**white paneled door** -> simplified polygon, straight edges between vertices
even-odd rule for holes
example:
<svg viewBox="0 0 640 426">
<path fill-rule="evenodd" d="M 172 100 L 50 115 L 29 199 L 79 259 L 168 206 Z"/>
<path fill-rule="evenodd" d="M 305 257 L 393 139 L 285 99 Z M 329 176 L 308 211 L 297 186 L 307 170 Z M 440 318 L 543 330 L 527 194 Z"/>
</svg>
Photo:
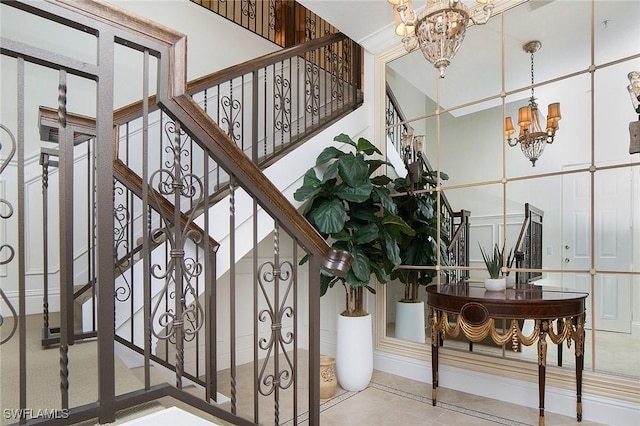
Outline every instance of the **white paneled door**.
<svg viewBox="0 0 640 426">
<path fill-rule="evenodd" d="M 564 270 L 577 270 L 582 272 L 563 274 L 562 284 L 563 288 L 591 292 L 589 271 L 593 267 L 598 271 L 594 285 L 594 312 L 590 312 L 590 302 L 587 311 L 587 327 L 592 328 L 594 319 L 597 330 L 631 333 L 631 288 L 629 275 L 608 272 L 627 272 L 631 270 L 632 241 L 631 236 L 632 183 L 630 169 L 623 168 L 597 172 L 594 176 L 593 186 L 594 200 L 594 216 L 593 241 L 594 265 L 591 264 L 591 173 L 585 172 L 563 175 L 562 219 L 563 229 L 562 265 Z"/>
</svg>

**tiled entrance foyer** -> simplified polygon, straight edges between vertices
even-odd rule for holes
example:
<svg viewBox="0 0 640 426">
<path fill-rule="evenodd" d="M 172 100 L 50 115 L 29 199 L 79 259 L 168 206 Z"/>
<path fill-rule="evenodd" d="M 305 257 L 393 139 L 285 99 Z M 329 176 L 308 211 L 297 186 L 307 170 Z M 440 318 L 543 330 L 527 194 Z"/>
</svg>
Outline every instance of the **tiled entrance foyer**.
<svg viewBox="0 0 640 426">
<path fill-rule="evenodd" d="M 438 405 L 434 408 L 431 403 L 431 385 L 374 370 L 373 380 L 366 389 L 359 392 L 346 392 L 338 387 L 334 397 L 321 403 L 321 425 L 365 426 L 460 425 L 538 425 L 537 409 L 524 407 L 447 389 L 442 387 L 438 388 Z M 40 344 L 41 317 L 34 315 L 27 318 L 27 341 L 29 368 L 28 386 L 29 392 L 28 407 L 57 407 L 59 403 L 59 393 L 57 389 L 59 377 L 58 352 L 55 348 L 44 350 Z M 97 349 L 95 341 L 86 341 L 75 344 L 71 351 L 71 361 L 72 405 L 85 404 L 97 400 L 97 365 Z M 0 347 L 0 407 L 5 408 L 17 406 L 17 338 Z M 226 423 L 183 405 L 173 399 L 165 398 L 157 402 L 118 413 L 115 424 L 122 424 L 174 405 L 219 426 Z M 141 369 L 128 369 L 116 358 L 117 392 L 122 393 L 141 388 L 143 382 Z M 249 390 L 253 381 L 253 369 L 249 364 L 238 367 L 238 400 L 246 400 L 241 394 Z M 584 421 L 580 424 L 573 417 L 561 416 L 546 412 L 546 425 L 578 425 L 591 426 L 596 423 Z M 309 425 L 305 418 L 306 406 L 306 380 L 301 377 L 299 395 L 300 402 L 298 424 Z M 283 425 L 292 426 L 291 409 L 283 398 L 280 418 Z M 153 375 L 153 383 L 173 380 L 162 375 L 155 371 Z M 228 371 L 222 371 L 218 377 L 221 385 L 229 382 Z M 253 410 L 251 406 L 239 405 L 239 411 L 250 417 Z M 273 406 L 273 401 L 260 401 L 261 412 Z M 300 357 L 301 367 L 305 367 L 306 357 L 303 352 Z M 13 422 L 0 417 L 0 425 Z M 94 425 L 96 421 L 83 423 L 83 426 Z M 230 395 L 227 389 L 220 389 L 223 394 Z M 166 426 L 156 420 L 155 426 Z"/>
<path fill-rule="evenodd" d="M 321 416 L 322 426 L 345 425 L 477 425 L 501 424 L 506 425 L 536 425 L 538 421 L 538 410 L 506 403 L 478 396 L 455 391 L 440 387 L 438 391 L 438 405 L 433 407 L 430 399 L 431 385 L 381 372 L 375 370 L 372 382 L 367 389 L 357 393 L 344 393 L 323 404 Z M 546 412 L 546 425 L 595 425 L 589 422 L 578 423 L 575 419 Z"/>
<path fill-rule="evenodd" d="M 469 425 L 538 425 L 537 409 L 529 408 L 442 388 L 438 390 L 439 403 L 434 408 L 426 395 L 430 395 L 430 385 L 375 370 L 373 380 L 365 390 L 358 392 L 346 392 L 339 389 L 335 397 L 321 403 L 321 426 L 404 426 L 423 425 L 446 426 Z M 575 419 L 551 413 L 546 413 L 546 425 L 551 426 L 579 425 L 592 426 L 598 423 L 585 421 L 578 423 Z M 218 419 L 207 419 L 217 425 L 228 425 Z M 298 420 L 298 424 L 308 425 L 304 414 Z M 132 415 L 116 422 L 117 425 L 136 416 Z M 292 420 L 282 423 L 286 426 L 293 426 Z M 191 411 L 188 407 L 180 406 L 184 410 Z"/>
</svg>

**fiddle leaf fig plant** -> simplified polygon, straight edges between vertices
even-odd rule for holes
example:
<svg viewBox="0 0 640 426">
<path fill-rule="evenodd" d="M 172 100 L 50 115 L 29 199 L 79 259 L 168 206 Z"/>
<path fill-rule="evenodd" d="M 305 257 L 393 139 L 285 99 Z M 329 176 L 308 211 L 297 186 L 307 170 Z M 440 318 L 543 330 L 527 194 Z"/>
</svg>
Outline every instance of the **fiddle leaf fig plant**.
<svg viewBox="0 0 640 426">
<path fill-rule="evenodd" d="M 390 193 L 391 178 L 383 174 L 375 174 L 382 166 L 391 164 L 371 156 L 382 153 L 367 139 L 359 138 L 356 143 L 347 134 L 340 134 L 333 140 L 346 144 L 345 151 L 334 147 L 326 147 L 316 159 L 316 164 L 305 173 L 302 186 L 295 191 L 294 199 L 306 202 L 304 215 L 323 237 L 330 241 L 334 249 L 347 251 L 353 255 L 354 259 L 351 269 L 344 277 L 336 277 L 322 270 L 321 283 L 321 295 L 338 282 L 342 283 L 346 291 L 346 309 L 342 314 L 348 316 L 361 316 L 367 314 L 363 307 L 364 295 L 363 288 L 375 294 L 375 288 L 369 283 L 373 274 L 381 284 L 390 280 L 390 273 L 401 261 L 399 242 L 403 235 L 413 235 L 413 230 L 397 213 L 397 207 Z"/>
<path fill-rule="evenodd" d="M 411 182 L 406 178 L 397 178 L 394 182 L 394 190 L 403 194 L 394 198 L 398 207 L 398 213 L 403 219 L 414 231 L 414 235 L 404 235 L 400 246 L 402 265 L 426 266 L 449 265 L 447 247 L 450 238 L 444 215 L 445 206 L 441 202 L 441 208 L 438 212 L 437 199 L 440 193 L 435 191 L 415 193 L 416 189 L 432 188 L 436 186 L 438 174 L 441 180 L 447 180 L 449 176 L 441 172 L 423 170 L 420 175 L 419 182 Z M 419 302 L 419 287 L 429 285 L 437 275 L 436 269 L 403 269 L 394 270 L 392 277 L 405 285 L 404 297 L 400 302 Z M 440 234 L 438 235 L 438 220 L 439 216 L 441 221 Z M 441 254 L 438 260 L 438 250 Z"/>
</svg>

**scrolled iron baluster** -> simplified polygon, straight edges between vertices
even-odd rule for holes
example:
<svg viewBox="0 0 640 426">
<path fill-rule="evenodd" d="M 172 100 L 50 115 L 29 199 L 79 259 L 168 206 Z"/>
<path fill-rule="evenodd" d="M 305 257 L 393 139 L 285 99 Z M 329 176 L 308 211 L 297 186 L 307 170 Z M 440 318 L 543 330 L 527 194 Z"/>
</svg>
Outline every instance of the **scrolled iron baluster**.
<svg viewBox="0 0 640 426">
<path fill-rule="evenodd" d="M 319 67 L 311 63 L 306 63 L 306 78 L 305 85 L 306 87 L 305 91 L 306 97 L 306 112 L 312 114 L 312 121 L 319 112 L 320 93 L 319 74 Z"/>
<path fill-rule="evenodd" d="M 285 79 L 282 75 L 278 74 L 274 76 L 274 108 L 275 112 L 274 117 L 274 126 L 277 131 L 289 132 L 291 124 L 291 97 L 290 80 Z"/>
<path fill-rule="evenodd" d="M 242 15 L 247 17 L 250 19 L 255 19 L 256 17 L 256 1 L 254 0 L 242 0 Z"/>
<path fill-rule="evenodd" d="M 121 273 L 121 277 L 124 284 L 120 284 L 115 290 L 115 297 L 116 301 L 121 302 L 127 301 L 130 297 L 131 293 L 131 285 L 126 277 L 124 273 L 127 268 L 131 266 L 130 261 L 129 252 L 131 245 L 127 238 L 127 229 L 129 225 L 131 216 L 126 207 L 122 202 L 116 205 L 114 201 L 114 218 L 115 222 L 114 227 L 114 253 L 116 266 Z M 114 180 L 114 200 L 119 196 L 124 196 L 125 192 L 124 188 L 120 186 Z"/>
<path fill-rule="evenodd" d="M 224 115 L 219 122 L 227 125 L 227 134 L 236 143 L 241 140 L 241 125 L 239 118 L 242 110 L 241 103 L 236 99 L 234 99 L 230 96 L 222 96 L 221 101 L 222 111 Z"/>
<path fill-rule="evenodd" d="M 269 396 L 278 389 L 287 389 L 293 384 L 294 368 L 293 363 L 285 347 L 293 342 L 294 336 L 292 332 L 282 333 L 282 322 L 285 317 L 290 318 L 294 316 L 294 308 L 286 305 L 294 284 L 292 277 L 293 266 L 291 262 L 285 261 L 276 266 L 275 262 L 266 262 L 261 265 L 258 271 L 258 285 L 267 307 L 258 313 L 258 321 L 271 323 L 271 332 L 268 339 L 264 337 L 259 339 L 258 344 L 261 350 L 267 351 L 258 376 L 259 392 L 265 396 Z M 282 349 L 282 354 L 286 362 L 285 368 L 267 375 L 268 361 L 277 346 Z M 279 286 L 279 281 L 288 282 L 285 291 L 280 300 L 272 301 L 268 295 L 266 285 L 274 283 Z"/>
<path fill-rule="evenodd" d="M 0 340 L 1 345 L 10 340 L 15 333 L 18 325 L 18 316 L 15 309 L 1 287 L 0 289 L 0 300 L 6 305 L 10 312 L 13 319 L 13 324 L 11 329 L 4 339 Z M 9 152 L 0 164 L 0 176 L 13 158 L 15 154 L 17 146 L 15 138 L 12 132 L 4 125 L 0 124 L 0 128 L 9 136 Z M 0 246 L 0 266 L 9 264 L 15 258 L 15 249 L 6 242 Z M 8 200 L 0 198 L 0 218 L 6 220 L 12 217 L 14 213 L 14 209 L 12 205 Z M 5 324 L 5 317 L 0 314 L 0 328 Z M 0 139 L 0 151 L 6 146 Z"/>
<path fill-rule="evenodd" d="M 281 13 L 282 0 L 270 0 L 269 5 L 269 20 L 268 27 L 275 32 L 280 32 L 282 27 L 282 20 Z"/>
<path fill-rule="evenodd" d="M 150 231 L 150 239 L 155 245 L 165 241 L 170 249 L 170 257 L 166 265 L 154 264 L 150 267 L 151 276 L 164 283 L 157 297 L 151 312 L 152 325 L 151 330 L 152 335 L 159 339 L 168 341 L 176 345 L 176 368 L 177 386 L 180 387 L 179 378 L 182 374 L 184 361 L 183 342 L 193 340 L 204 324 L 204 310 L 192 285 L 192 281 L 203 273 L 204 267 L 198 260 L 185 256 L 185 246 L 190 239 L 196 244 L 201 244 L 205 237 L 198 231 L 189 229 L 189 225 L 193 223 L 196 212 L 192 211 L 177 236 L 166 226 L 160 226 Z M 164 150 L 170 156 L 164 163 L 165 168 L 157 170 L 149 176 L 149 186 L 158 190 L 149 192 L 158 202 L 160 197 L 175 196 L 192 200 L 194 204 L 199 204 L 203 198 L 204 190 L 202 182 L 199 177 L 189 172 L 189 166 L 181 161 L 191 155 L 188 149 L 190 139 L 182 129 L 174 122 L 167 122 L 164 127 L 166 136 L 173 142 L 167 145 Z M 161 306 L 165 297 L 175 301 L 175 308 L 166 308 L 162 313 Z M 172 223 L 171 218 L 165 217 L 165 212 L 159 212 L 163 224 Z M 178 285 L 181 290 L 180 300 L 176 300 L 176 289 Z M 192 299 L 188 304 L 187 299 Z M 158 331 L 157 327 L 164 331 Z"/>
<path fill-rule="evenodd" d="M 305 34 L 306 40 L 304 41 L 310 41 L 314 39 L 316 35 L 316 21 L 310 17 L 307 16 L 305 19 Z"/>
</svg>

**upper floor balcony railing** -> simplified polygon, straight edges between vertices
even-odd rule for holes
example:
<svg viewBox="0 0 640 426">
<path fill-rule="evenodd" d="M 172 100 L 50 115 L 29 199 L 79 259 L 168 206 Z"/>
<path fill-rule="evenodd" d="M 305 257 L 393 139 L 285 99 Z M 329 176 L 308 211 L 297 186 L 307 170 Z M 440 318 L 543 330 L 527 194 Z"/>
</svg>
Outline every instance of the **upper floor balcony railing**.
<svg viewBox="0 0 640 426">
<path fill-rule="evenodd" d="M 310 41 L 331 34 L 338 33 L 337 29 L 313 12 L 293 0 L 191 0 L 198 4 L 275 43 L 282 47 L 290 47 Z"/>
</svg>

